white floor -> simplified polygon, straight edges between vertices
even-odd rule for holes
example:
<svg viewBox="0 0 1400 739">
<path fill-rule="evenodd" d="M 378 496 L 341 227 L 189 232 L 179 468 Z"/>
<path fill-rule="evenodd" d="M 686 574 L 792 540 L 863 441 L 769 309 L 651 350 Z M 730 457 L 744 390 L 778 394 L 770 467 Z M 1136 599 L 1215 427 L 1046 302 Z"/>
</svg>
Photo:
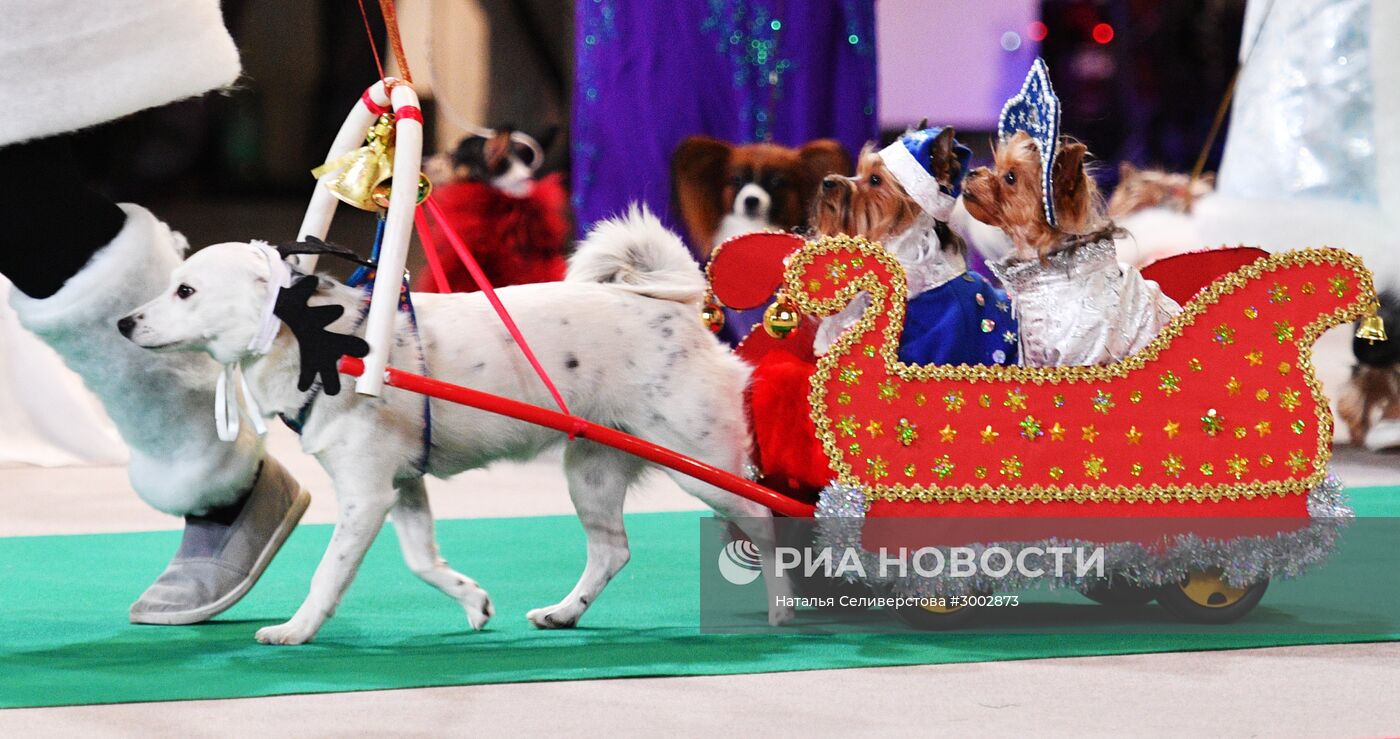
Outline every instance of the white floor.
<svg viewBox="0 0 1400 739">
<path fill-rule="evenodd" d="M 718 732 L 801 736 L 944 734 L 1082 736 L 1400 736 L 1400 644 L 1371 644 L 925 666 L 717 677 L 663 678 L 496 685 L 251 699 L 0 711 L 0 736 L 56 735 L 173 736 L 287 736 L 525 734 L 601 736 L 714 735 Z M 0 536 L 175 529 L 181 521 L 152 511 L 135 497 L 121 468 L 48 469 L 0 467 Z M 571 513 L 557 458 L 497 467 L 429 485 L 435 510 L 440 518 Z M 279 427 L 269 440 L 272 450 L 316 496 L 307 522 L 330 522 L 335 511 L 327 477 L 296 449 L 295 437 Z M 1400 483 L 1400 456 L 1380 457 L 1339 447 L 1335 468 L 1350 486 Z M 631 511 L 695 509 L 699 506 L 662 475 L 652 475 L 629 501 Z M 1338 380 L 1337 369 L 1323 368 L 1323 379 Z"/>
</svg>

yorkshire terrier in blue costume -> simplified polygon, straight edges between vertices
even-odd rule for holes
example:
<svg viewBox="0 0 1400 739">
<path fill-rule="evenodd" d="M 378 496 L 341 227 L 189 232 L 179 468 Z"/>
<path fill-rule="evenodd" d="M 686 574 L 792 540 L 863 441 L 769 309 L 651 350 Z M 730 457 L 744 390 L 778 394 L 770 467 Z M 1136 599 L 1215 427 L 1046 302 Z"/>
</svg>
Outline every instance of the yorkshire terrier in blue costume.
<svg viewBox="0 0 1400 739">
<path fill-rule="evenodd" d="M 827 176 L 824 181 L 815 227 L 820 235 L 843 233 L 882 243 L 904 266 L 908 281 L 908 308 L 899 353 L 900 361 L 911 364 L 1016 364 L 1019 333 L 1005 296 L 966 265 L 967 245 L 948 226 L 972 153 L 956 140 L 953 127 L 928 127 L 923 123 L 880 151 L 864 148 L 854 177 Z M 844 329 L 856 321 L 869 302 L 863 295 L 843 312 L 824 321 L 818 333 L 816 350 L 823 354 Z"/>
<path fill-rule="evenodd" d="M 1018 357 L 1018 329 L 1005 296 L 979 275 L 967 270 L 965 243 L 947 226 L 970 159 L 970 150 L 956 141 L 954 128 L 930 128 L 923 124 L 884 149 L 864 148 L 854 177 L 828 176 L 823 181 L 814 227 L 819 235 L 847 234 L 878 242 L 895 255 L 905 268 L 909 288 L 906 318 L 897 358 L 907 364 L 1016 364 Z M 812 423 L 805 389 L 815 366 L 788 352 L 779 350 L 766 354 L 753 372 L 750 394 L 752 424 L 759 464 L 770 484 L 786 487 L 795 495 L 825 486 L 832 476 Z M 868 296 L 861 294 L 843 312 L 822 321 L 814 348 L 821 355 L 869 306 Z"/>
</svg>

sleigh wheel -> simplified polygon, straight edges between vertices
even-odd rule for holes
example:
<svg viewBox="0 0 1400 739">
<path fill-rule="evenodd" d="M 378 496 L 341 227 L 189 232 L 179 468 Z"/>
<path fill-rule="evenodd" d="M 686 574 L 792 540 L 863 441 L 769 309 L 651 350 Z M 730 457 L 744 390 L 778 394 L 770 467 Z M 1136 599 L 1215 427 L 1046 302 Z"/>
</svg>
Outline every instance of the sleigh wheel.
<svg viewBox="0 0 1400 739">
<path fill-rule="evenodd" d="M 914 629 L 922 631 L 944 631 L 960 628 L 970 622 L 976 615 L 977 609 L 969 606 L 901 606 L 888 609 L 897 619 Z"/>
<path fill-rule="evenodd" d="M 1215 624 L 1224 624 L 1236 621 L 1251 611 L 1263 597 L 1268 585 L 1267 579 L 1246 587 L 1233 586 L 1223 581 L 1221 568 L 1212 568 L 1205 570 L 1192 570 L 1180 582 L 1163 586 L 1156 593 L 1157 602 L 1173 616 L 1179 620 L 1196 623 Z"/>
<path fill-rule="evenodd" d="M 1156 592 L 1151 588 L 1134 584 L 1120 576 L 1113 576 L 1106 579 L 1093 582 L 1080 590 L 1084 596 L 1100 604 L 1112 606 L 1137 606 L 1149 603 L 1157 596 Z"/>
</svg>

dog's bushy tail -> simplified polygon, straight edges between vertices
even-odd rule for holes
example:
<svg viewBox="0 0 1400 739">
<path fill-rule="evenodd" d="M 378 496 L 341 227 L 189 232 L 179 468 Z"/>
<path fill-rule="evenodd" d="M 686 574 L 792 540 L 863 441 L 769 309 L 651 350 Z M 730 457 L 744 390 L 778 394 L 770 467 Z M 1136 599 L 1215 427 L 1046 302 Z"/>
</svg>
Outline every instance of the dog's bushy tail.
<svg viewBox="0 0 1400 739">
<path fill-rule="evenodd" d="M 685 303 L 700 303 L 706 289 L 705 279 L 698 265 L 679 237 L 664 226 L 659 219 L 644 206 L 634 203 L 625 214 L 601 221 L 595 224 L 570 260 L 565 281 L 611 284 L 648 297 Z"/>
</svg>

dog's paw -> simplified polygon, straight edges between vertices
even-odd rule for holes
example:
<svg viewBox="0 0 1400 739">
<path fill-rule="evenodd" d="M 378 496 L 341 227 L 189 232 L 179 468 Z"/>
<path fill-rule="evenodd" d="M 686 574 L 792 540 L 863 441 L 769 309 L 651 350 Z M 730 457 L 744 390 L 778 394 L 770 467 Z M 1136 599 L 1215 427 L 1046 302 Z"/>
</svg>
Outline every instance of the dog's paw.
<svg viewBox="0 0 1400 739">
<path fill-rule="evenodd" d="M 789 606 L 774 606 L 769 608 L 768 621 L 770 625 L 775 627 L 787 625 L 795 619 L 795 609 Z"/>
<path fill-rule="evenodd" d="M 467 615 L 470 624 L 473 630 L 480 630 L 485 627 L 495 613 L 494 606 L 486 590 L 477 587 L 474 596 L 463 600 L 462 605 Z"/>
<path fill-rule="evenodd" d="M 265 627 L 258 630 L 255 637 L 259 643 L 271 645 L 300 645 L 309 642 L 315 633 L 314 629 L 309 629 L 292 622 L 288 622 L 280 625 Z"/>
<path fill-rule="evenodd" d="M 553 606 L 531 610 L 526 615 L 527 619 L 536 627 L 542 629 L 563 629 L 572 628 L 576 625 L 580 614 L 573 612 L 571 608 L 563 604 L 558 604 Z"/>
</svg>

